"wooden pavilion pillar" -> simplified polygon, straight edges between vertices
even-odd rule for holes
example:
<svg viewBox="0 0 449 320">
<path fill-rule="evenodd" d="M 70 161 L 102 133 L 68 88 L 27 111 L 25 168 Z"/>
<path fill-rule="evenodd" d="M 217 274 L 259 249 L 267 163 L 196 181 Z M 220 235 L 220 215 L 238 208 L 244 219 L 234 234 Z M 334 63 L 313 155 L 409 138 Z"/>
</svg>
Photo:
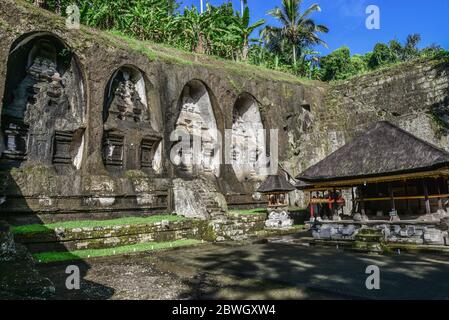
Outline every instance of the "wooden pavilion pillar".
<svg viewBox="0 0 449 320">
<path fill-rule="evenodd" d="M 396 210 L 395 203 L 394 194 L 392 184 L 393 183 L 389 182 L 388 187 L 389 187 L 389 191 L 391 202 L 391 211 L 395 211 Z"/>
<path fill-rule="evenodd" d="M 427 179 L 424 179 L 423 181 L 423 185 L 425 198 L 425 202 L 426 214 L 431 214 L 431 210 L 429 196 L 428 192 Z"/>
<path fill-rule="evenodd" d="M 333 191 L 333 203 L 332 214 L 334 217 L 337 213 L 338 215 L 337 208 L 337 203 L 336 188 L 334 188 Z"/>
<path fill-rule="evenodd" d="M 408 181 L 406 180 L 404 180 L 404 182 L 405 196 L 407 197 L 409 196 L 408 187 Z M 410 202 L 408 198 L 406 200 L 406 210 L 407 214 L 410 214 L 411 213 L 410 206 Z"/>
<path fill-rule="evenodd" d="M 312 203 L 313 199 L 313 192 L 309 192 L 310 204 L 310 218 L 313 219 L 314 217 L 314 204 Z"/>
<path fill-rule="evenodd" d="M 360 198 L 361 212 L 362 216 L 365 216 L 366 214 L 365 208 L 364 193 L 363 186 L 361 186 L 360 189 Z"/>
<path fill-rule="evenodd" d="M 351 198 L 352 204 L 352 212 L 350 213 L 354 214 L 356 209 L 356 205 L 355 198 L 354 189 L 355 188 L 351 187 L 351 194 L 352 200 Z"/>
<path fill-rule="evenodd" d="M 442 181 L 445 181 L 440 178 L 438 178 L 437 181 L 437 189 L 439 197 L 438 198 L 438 206 L 439 210 L 443 210 L 443 205 L 441 195 L 441 186 L 440 186 Z"/>
</svg>

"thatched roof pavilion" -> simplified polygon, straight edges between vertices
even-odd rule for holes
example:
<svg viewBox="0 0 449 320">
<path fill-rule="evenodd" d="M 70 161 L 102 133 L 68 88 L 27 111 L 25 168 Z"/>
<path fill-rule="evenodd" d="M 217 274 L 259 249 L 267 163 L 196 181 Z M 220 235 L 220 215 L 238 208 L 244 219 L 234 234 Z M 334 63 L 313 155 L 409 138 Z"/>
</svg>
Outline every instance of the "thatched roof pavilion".
<svg viewBox="0 0 449 320">
<path fill-rule="evenodd" d="M 298 181 L 297 188 L 314 192 L 341 189 L 352 189 L 354 207 L 359 204 L 363 212 L 366 204 L 370 204 L 373 211 L 378 210 L 383 203 L 384 210 L 387 202 L 392 212 L 398 208 L 397 202 L 402 201 L 408 213 L 413 210 L 420 211 L 423 207 L 429 214 L 431 210 L 430 200 L 437 199 L 439 209 L 443 208 L 441 198 L 449 198 L 449 191 L 447 182 L 449 175 L 449 153 L 437 147 L 386 121 L 378 123 L 364 134 L 358 137 L 333 153 L 320 162 L 309 168 L 297 176 Z M 416 205 L 414 209 L 410 209 L 412 200 Z M 358 191 L 355 199 L 354 192 L 354 187 Z M 426 205 L 421 207 L 421 201 Z"/>
<path fill-rule="evenodd" d="M 413 177 L 440 174 L 449 175 L 449 153 L 385 121 L 378 123 L 364 134 L 355 139 L 330 155 L 320 162 L 301 173 L 296 179 L 309 186 L 329 183 L 336 186 L 351 185 L 351 181 L 366 182 L 370 180 L 388 180 L 388 176 L 404 177 L 409 176 Z"/>
<path fill-rule="evenodd" d="M 285 193 L 293 191 L 296 189 L 283 175 L 270 175 L 261 185 L 257 190 L 257 192 L 264 193 Z"/>
<path fill-rule="evenodd" d="M 280 174 L 277 175 L 271 175 L 267 177 L 267 178 L 257 190 L 257 192 L 263 193 L 268 195 L 268 207 L 288 207 L 287 195 L 288 193 L 297 189 L 289 182 L 287 180 L 284 175 Z"/>
</svg>

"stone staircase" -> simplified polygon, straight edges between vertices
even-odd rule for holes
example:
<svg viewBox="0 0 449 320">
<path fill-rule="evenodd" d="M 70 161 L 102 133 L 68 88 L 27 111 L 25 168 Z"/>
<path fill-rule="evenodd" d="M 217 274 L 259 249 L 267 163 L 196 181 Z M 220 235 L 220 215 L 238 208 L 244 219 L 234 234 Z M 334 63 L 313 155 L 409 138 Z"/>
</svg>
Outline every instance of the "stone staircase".
<svg viewBox="0 0 449 320">
<path fill-rule="evenodd" d="M 191 217 L 213 220 L 226 220 L 226 216 L 227 206 L 225 198 L 221 193 L 217 191 L 217 187 L 212 180 L 205 178 L 199 178 L 189 181 L 177 179 L 175 182 L 175 211 L 179 214 Z M 180 197 L 177 200 L 176 197 Z"/>
<path fill-rule="evenodd" d="M 217 187 L 213 181 L 206 179 L 201 179 L 201 183 L 194 183 L 193 185 L 195 192 L 198 196 L 201 203 L 205 206 L 211 220 L 226 220 L 226 214 L 227 208 L 226 201 L 224 197 L 221 193 L 217 191 Z"/>
</svg>

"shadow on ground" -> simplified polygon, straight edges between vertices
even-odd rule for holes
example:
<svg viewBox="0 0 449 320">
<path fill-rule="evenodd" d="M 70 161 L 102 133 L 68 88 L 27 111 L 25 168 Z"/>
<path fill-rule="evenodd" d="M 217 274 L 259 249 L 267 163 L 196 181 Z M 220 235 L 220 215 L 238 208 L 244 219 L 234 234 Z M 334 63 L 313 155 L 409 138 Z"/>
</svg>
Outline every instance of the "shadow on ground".
<svg viewBox="0 0 449 320">
<path fill-rule="evenodd" d="M 359 254 L 333 249 L 306 247 L 293 243 L 269 243 L 235 247 L 211 246 L 181 252 L 173 256 L 160 257 L 171 269 L 175 264 L 195 275 L 190 279 L 184 280 L 187 288 L 179 298 L 191 297 L 213 299 L 227 298 L 250 299 L 359 299 L 449 299 L 449 260 L 443 257 L 406 255 L 386 256 Z M 365 283 L 368 276 L 365 272 L 368 265 L 377 265 L 380 269 L 380 290 L 367 290 Z"/>
<path fill-rule="evenodd" d="M 11 246 L 13 249 L 6 255 L 0 257 L 0 299 L 49 299 L 57 297 L 63 297 L 69 299 L 83 298 L 79 295 L 82 290 L 68 290 L 65 282 L 70 275 L 65 272 L 69 265 L 75 265 L 79 268 L 82 287 L 86 288 L 92 292 L 98 292 L 102 294 L 94 295 L 89 295 L 94 298 L 98 297 L 104 299 L 110 298 L 114 293 L 114 289 L 97 283 L 93 281 L 88 281 L 84 280 L 90 268 L 89 264 L 83 261 L 69 262 L 53 266 L 51 274 L 44 275 L 38 270 L 40 266 L 36 264 L 26 246 L 13 242 Z M 6 202 L 1 205 L 20 208 L 22 213 L 11 213 L 3 209 L 0 213 L 0 220 L 4 220 L 12 225 L 29 224 L 44 224 L 40 216 L 29 208 L 25 199 L 22 195 L 21 191 L 8 170 L 2 169 L 0 178 L 4 183 L 6 189 L 2 190 L 0 194 L 14 194 L 14 203 L 10 204 L 7 195 Z M 53 244 L 51 249 L 61 252 L 67 252 L 66 248 L 60 244 Z"/>
</svg>

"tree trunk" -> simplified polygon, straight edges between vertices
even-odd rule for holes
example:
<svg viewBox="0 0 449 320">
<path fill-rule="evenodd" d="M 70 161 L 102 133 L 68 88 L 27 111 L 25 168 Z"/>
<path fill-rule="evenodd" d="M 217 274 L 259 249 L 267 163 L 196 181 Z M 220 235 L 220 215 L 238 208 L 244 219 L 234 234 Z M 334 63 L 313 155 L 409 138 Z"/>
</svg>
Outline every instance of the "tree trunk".
<svg viewBox="0 0 449 320">
<path fill-rule="evenodd" d="M 56 0 L 55 3 L 55 13 L 59 15 L 61 15 L 61 0 Z"/>
<path fill-rule="evenodd" d="M 296 48 L 293 44 L 293 58 L 294 66 L 296 69 L 297 65 L 297 57 Z"/>
<path fill-rule="evenodd" d="M 248 60 L 249 52 L 249 46 L 247 41 L 245 41 L 243 46 L 242 53 L 242 59 L 243 61 L 247 61 Z"/>
<path fill-rule="evenodd" d="M 196 46 L 194 51 L 197 53 L 202 54 L 206 53 L 205 52 L 205 37 L 203 33 L 201 31 L 198 35 L 198 42 Z"/>
<path fill-rule="evenodd" d="M 33 4 L 38 7 L 43 8 L 44 6 L 45 0 L 34 0 Z"/>
</svg>

